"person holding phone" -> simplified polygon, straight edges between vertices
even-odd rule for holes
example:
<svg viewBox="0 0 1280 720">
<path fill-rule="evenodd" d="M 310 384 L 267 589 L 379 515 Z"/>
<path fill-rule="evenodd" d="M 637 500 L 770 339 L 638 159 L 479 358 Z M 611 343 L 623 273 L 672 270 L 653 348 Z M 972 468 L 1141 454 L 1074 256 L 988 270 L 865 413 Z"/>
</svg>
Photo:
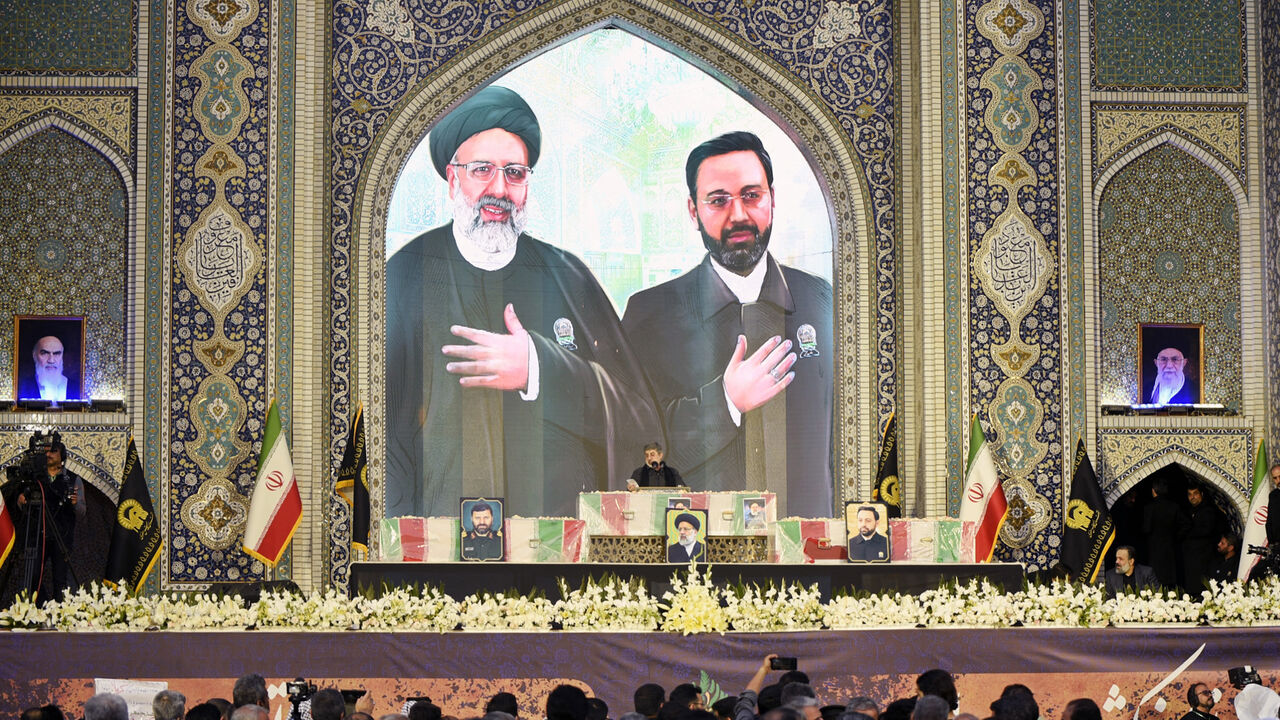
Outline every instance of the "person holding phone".
<svg viewBox="0 0 1280 720">
<path fill-rule="evenodd" d="M 757 714 L 756 709 L 759 694 L 764 685 L 765 676 L 772 670 L 795 671 L 797 667 L 797 661 L 795 657 L 787 658 L 781 657 L 774 652 L 765 656 L 744 690 L 739 696 L 733 714 L 734 720 L 754 720 Z"/>
</svg>

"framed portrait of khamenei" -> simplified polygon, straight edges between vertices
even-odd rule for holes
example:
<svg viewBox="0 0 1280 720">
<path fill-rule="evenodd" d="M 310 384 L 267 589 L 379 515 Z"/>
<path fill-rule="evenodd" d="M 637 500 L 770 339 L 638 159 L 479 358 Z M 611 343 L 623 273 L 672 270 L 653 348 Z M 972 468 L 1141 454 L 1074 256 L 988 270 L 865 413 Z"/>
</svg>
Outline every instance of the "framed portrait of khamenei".
<svg viewBox="0 0 1280 720">
<path fill-rule="evenodd" d="M 1171 324 L 1141 323 L 1139 327 L 1138 362 L 1138 385 L 1141 394 L 1136 403 L 1159 405 L 1203 403 L 1203 324 Z"/>
<path fill-rule="evenodd" d="M 45 400 L 57 402 L 84 399 L 83 386 L 85 336 L 84 317 L 18 315 L 15 319 L 13 371 L 14 400 Z"/>
</svg>

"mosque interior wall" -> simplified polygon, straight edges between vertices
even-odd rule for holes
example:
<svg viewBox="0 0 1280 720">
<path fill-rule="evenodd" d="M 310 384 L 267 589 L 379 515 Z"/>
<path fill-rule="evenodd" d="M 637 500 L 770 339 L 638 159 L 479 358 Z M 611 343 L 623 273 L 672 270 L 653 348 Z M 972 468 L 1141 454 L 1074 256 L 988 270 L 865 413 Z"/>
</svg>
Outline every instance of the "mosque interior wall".
<svg viewBox="0 0 1280 720">
<path fill-rule="evenodd" d="M 335 0 L 320 6 L 273 0 L 222 3 L 112 0 L 41 17 L 0 18 L 0 115 L 0 260 L 12 285 L 0 301 L 0 328 L 16 314 L 87 315 L 93 393 L 125 400 L 126 413 L 0 413 L 0 455 L 15 457 L 34 425 L 63 427 L 75 467 L 113 497 L 129 434 L 136 439 L 167 541 L 151 587 L 185 589 L 272 574 L 238 550 L 268 405 L 278 403 L 304 491 L 304 524 L 275 575 L 312 588 L 346 582 L 348 516 L 331 489 L 355 407 L 380 403 L 378 271 L 371 248 L 385 203 L 369 196 L 445 106 L 540 48 L 609 23 L 667 46 L 740 87 L 792 128 L 826 181 L 839 232 L 834 273 L 841 330 L 839 434 L 841 492 L 851 499 L 868 492 L 882 423 L 898 417 L 907 511 L 932 517 L 958 511 L 971 414 L 977 414 L 993 443 L 1012 508 L 999 556 L 1037 569 L 1054 564 L 1075 440 L 1084 439 L 1111 497 L 1162 463 L 1181 462 L 1236 501 L 1247 492 L 1257 440 L 1280 441 L 1280 290 L 1280 28 L 1274 4 L 1252 0 L 971 0 L 884 0 L 724 3 L 717 0 L 523 0 L 493 4 L 400 0 Z M 1203 322 L 1206 327 L 1206 398 L 1235 412 L 1226 418 L 1102 417 L 1100 404 L 1129 401 L 1136 322 Z M 10 339 L 0 334 L 0 395 L 12 383 Z"/>
</svg>

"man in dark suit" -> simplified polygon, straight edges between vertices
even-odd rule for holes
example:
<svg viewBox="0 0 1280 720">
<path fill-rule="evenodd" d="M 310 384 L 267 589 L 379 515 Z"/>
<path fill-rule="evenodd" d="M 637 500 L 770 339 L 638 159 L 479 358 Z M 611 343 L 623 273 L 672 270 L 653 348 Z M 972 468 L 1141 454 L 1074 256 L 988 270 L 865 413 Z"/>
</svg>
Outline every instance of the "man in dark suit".
<svg viewBox="0 0 1280 720">
<path fill-rule="evenodd" d="M 1151 484 L 1152 499 L 1143 510 L 1143 519 L 1142 528 L 1146 541 L 1149 562 L 1161 585 L 1173 588 L 1177 583 L 1177 534 L 1180 510 L 1177 504 L 1169 497 L 1169 484 L 1164 478 L 1155 478 Z"/>
<path fill-rule="evenodd" d="M 655 441 L 644 446 L 645 464 L 636 469 L 631 475 L 627 482 L 628 490 L 637 490 L 642 487 L 679 487 L 684 483 L 679 471 L 664 462 L 664 453 L 661 445 Z"/>
<path fill-rule="evenodd" d="M 667 550 L 668 562 L 679 563 L 687 563 L 691 561 L 705 561 L 705 546 L 697 540 L 700 523 L 699 517 L 691 513 L 681 513 L 676 517 L 675 524 L 678 535 L 678 541 L 668 546 Z"/>
<path fill-rule="evenodd" d="M 708 252 L 701 264 L 679 277 L 631 296 L 622 323 L 633 346 L 653 346 L 642 360 L 665 422 L 671 462 L 680 468 L 689 486 L 708 491 L 731 490 L 774 491 L 780 514 L 830 518 L 833 510 L 833 357 L 832 289 L 826 280 L 780 264 L 767 252 L 773 225 L 774 191 L 771 159 L 755 134 L 734 131 L 696 146 L 686 162 L 687 210 Z"/>
<path fill-rule="evenodd" d="M 1136 563 L 1133 547 L 1123 546 L 1116 550 L 1115 568 L 1107 571 L 1105 579 L 1106 592 L 1109 598 L 1123 592 L 1136 592 L 1143 589 L 1160 590 L 1160 582 L 1150 567 Z"/>
<path fill-rule="evenodd" d="M 611 479 L 620 485 L 632 467 L 624 448 L 636 438 L 660 437 L 661 426 L 643 375 L 609 299 L 589 269 L 575 255 L 524 233 L 527 204 L 540 151 L 541 131 L 534 112 L 520 96 L 506 88 L 489 85 L 467 100 L 432 128 L 429 139 L 432 164 L 448 185 L 454 212 L 453 222 L 422 234 L 388 259 L 386 269 L 387 470 L 385 515 L 453 515 L 462 496 L 504 497 L 508 506 L 527 516 L 571 514 L 581 490 L 608 490 Z"/>
<path fill-rule="evenodd" d="M 856 518 L 858 533 L 848 542 L 848 557 L 850 561 L 877 562 L 887 562 L 889 557 L 887 536 L 877 532 L 879 517 L 879 511 L 874 506 L 860 506 L 856 512 Z"/>
</svg>

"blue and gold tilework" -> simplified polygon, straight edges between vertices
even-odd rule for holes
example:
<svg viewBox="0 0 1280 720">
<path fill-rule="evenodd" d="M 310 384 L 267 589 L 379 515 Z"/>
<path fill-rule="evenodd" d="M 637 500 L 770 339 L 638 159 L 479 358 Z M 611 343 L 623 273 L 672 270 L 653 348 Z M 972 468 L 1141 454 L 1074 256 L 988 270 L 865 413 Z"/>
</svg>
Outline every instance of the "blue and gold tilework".
<svg viewBox="0 0 1280 720">
<path fill-rule="evenodd" d="M 1237 203 L 1223 180 L 1206 165 L 1177 147 L 1166 143 L 1149 151 L 1121 169 L 1106 186 L 1098 207 L 1099 258 L 1098 279 L 1101 308 L 1099 382 L 1101 403 L 1139 403 L 1138 370 L 1138 323 L 1204 323 L 1203 402 L 1223 404 L 1237 411 L 1241 405 L 1240 250 Z"/>
<path fill-rule="evenodd" d="M 1092 0 L 1093 64 L 1093 89 L 1098 90 L 1244 91 L 1246 87 L 1245 40 L 1245 13 L 1243 0 Z"/>
</svg>

